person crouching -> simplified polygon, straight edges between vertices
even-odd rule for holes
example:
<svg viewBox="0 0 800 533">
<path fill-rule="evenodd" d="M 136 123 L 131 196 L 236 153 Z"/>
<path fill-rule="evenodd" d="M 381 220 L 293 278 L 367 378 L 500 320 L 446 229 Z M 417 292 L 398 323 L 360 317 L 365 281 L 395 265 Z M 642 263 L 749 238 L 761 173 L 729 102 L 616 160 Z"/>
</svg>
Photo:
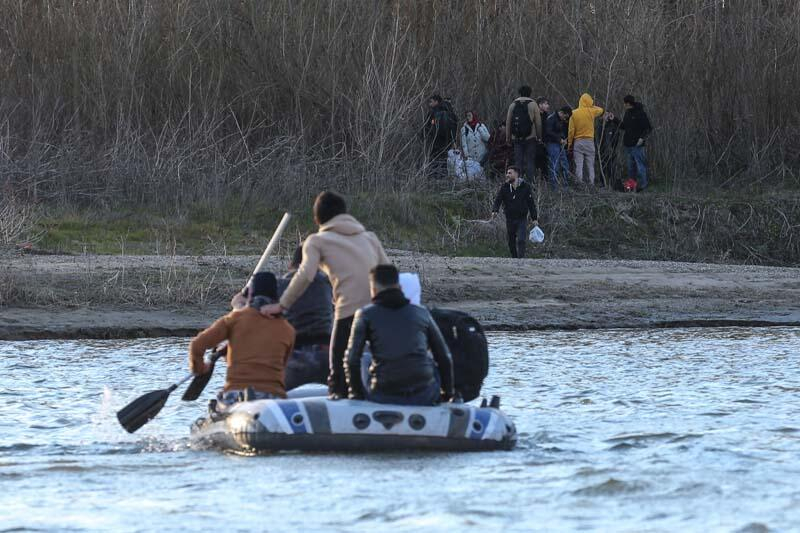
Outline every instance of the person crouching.
<svg viewBox="0 0 800 533">
<path fill-rule="evenodd" d="M 373 402 L 406 405 L 433 405 L 441 401 L 450 401 L 454 394 L 454 382 L 451 356 L 441 332 L 427 309 L 410 303 L 403 294 L 399 284 L 399 275 L 396 267 L 389 265 L 378 265 L 370 271 L 370 286 L 373 303 L 358 310 L 355 315 L 345 362 L 345 372 L 351 399 L 366 399 Z M 368 341 L 370 346 L 371 356 L 368 373 L 368 385 L 364 385 L 361 371 L 365 345 Z M 429 347 L 433 355 L 428 352 Z"/>
<path fill-rule="evenodd" d="M 252 389 L 248 399 L 285 398 L 284 374 L 286 363 L 293 350 L 295 331 L 285 318 L 266 318 L 258 311 L 261 307 L 277 301 L 277 281 L 272 273 L 256 273 L 242 293 L 233 300 L 234 309 L 195 337 L 189 345 L 190 369 L 196 376 L 210 370 L 204 360 L 205 351 L 213 348 L 223 341 L 228 340 L 226 363 L 227 372 L 223 391 L 218 394 L 219 403 L 228 405 L 239 402 L 244 390 Z"/>
</svg>

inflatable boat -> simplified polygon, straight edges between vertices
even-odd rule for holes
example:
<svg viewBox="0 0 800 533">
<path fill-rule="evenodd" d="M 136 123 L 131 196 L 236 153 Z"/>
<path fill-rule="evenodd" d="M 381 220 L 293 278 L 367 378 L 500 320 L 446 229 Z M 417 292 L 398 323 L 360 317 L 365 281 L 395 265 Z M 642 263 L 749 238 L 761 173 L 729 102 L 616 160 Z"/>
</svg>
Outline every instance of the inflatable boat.
<svg viewBox="0 0 800 533">
<path fill-rule="evenodd" d="M 499 408 L 466 404 L 448 403 L 431 406 L 406 406 L 375 403 L 357 400 L 330 400 L 325 397 L 314 396 L 276 400 L 269 399 L 238 402 L 221 413 L 210 409 L 208 417 L 199 419 L 191 426 L 192 440 L 199 444 L 247 455 L 286 450 L 319 451 L 351 451 L 355 452 L 405 450 L 474 451 L 509 450 L 515 446 L 517 437 L 514 424 Z"/>
</svg>

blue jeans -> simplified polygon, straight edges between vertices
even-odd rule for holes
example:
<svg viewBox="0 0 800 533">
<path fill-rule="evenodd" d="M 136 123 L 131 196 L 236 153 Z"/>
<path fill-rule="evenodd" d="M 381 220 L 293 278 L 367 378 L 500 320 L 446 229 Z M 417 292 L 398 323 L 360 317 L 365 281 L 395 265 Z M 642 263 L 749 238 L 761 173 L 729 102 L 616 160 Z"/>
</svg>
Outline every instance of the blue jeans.
<svg viewBox="0 0 800 533">
<path fill-rule="evenodd" d="M 648 179 L 644 146 L 638 146 L 628 147 L 624 147 L 627 158 L 628 176 L 631 177 L 636 177 L 638 189 L 643 189 L 647 187 L 648 183 Z"/>
<path fill-rule="evenodd" d="M 559 143 L 547 143 L 546 147 L 548 155 L 548 176 L 550 184 L 554 189 L 558 189 L 558 180 L 559 170 L 563 175 L 563 188 L 567 189 L 567 178 L 569 174 L 569 162 L 567 156 L 567 149 Z"/>
<path fill-rule="evenodd" d="M 515 166 L 517 166 L 528 180 L 532 186 L 535 184 L 535 171 L 536 149 L 536 141 L 533 139 L 515 139 L 513 141 Z"/>
<path fill-rule="evenodd" d="M 362 357 L 361 371 L 366 400 L 377 403 L 401 405 L 434 405 L 439 403 L 440 398 L 441 378 L 437 369 L 434 373 L 434 380 L 427 385 L 413 387 L 395 394 L 389 394 L 378 391 L 372 391 L 370 386 L 371 378 L 369 370 L 372 359 L 371 354 L 365 352 Z"/>
<path fill-rule="evenodd" d="M 227 406 L 243 401 L 243 397 L 244 391 L 240 390 L 231 390 L 227 391 L 220 391 L 217 395 L 217 399 L 220 404 Z M 273 394 L 259 391 L 254 391 L 254 398 L 250 398 L 255 400 L 266 399 L 278 399 L 278 397 Z"/>
</svg>

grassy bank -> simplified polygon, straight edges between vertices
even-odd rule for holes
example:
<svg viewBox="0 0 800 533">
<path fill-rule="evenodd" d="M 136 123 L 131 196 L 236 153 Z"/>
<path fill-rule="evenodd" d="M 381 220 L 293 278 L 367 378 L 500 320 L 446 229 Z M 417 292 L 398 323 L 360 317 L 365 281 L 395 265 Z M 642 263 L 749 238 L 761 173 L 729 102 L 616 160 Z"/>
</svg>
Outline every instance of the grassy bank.
<svg viewBox="0 0 800 533">
<path fill-rule="evenodd" d="M 793 191 L 747 196 L 733 193 L 688 197 L 654 191 L 637 195 L 609 192 L 584 192 L 554 193 L 545 189 L 539 191 L 540 222 L 548 237 L 543 245 L 530 247 L 530 256 L 544 258 L 608 258 L 783 265 L 800 264 L 800 194 Z M 212 208 L 198 206 L 181 215 L 166 215 L 140 208 L 106 210 L 65 208 L 40 212 L 27 234 L 36 238 L 35 248 L 42 252 L 77 254 L 235 255 L 260 253 L 282 210 L 270 206 L 242 208 L 232 203 Z M 503 220 L 483 224 L 490 210 L 493 187 L 487 186 L 423 193 L 365 194 L 349 196 L 354 215 L 379 234 L 388 247 L 440 255 L 463 256 L 506 256 Z M 300 203 L 292 209 L 295 216 L 282 244 L 284 253 L 313 229 L 309 207 Z"/>
</svg>

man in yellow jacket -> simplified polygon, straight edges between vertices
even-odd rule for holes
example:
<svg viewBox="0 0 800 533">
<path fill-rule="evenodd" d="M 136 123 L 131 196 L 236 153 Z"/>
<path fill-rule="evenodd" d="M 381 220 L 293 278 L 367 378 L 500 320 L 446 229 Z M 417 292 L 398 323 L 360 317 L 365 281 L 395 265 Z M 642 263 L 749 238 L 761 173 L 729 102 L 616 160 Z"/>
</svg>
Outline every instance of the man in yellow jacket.
<svg viewBox="0 0 800 533">
<path fill-rule="evenodd" d="M 575 166 L 575 173 L 578 183 L 583 183 L 584 165 L 588 172 L 588 182 L 593 186 L 595 182 L 595 171 L 594 167 L 595 155 L 594 133 L 595 129 L 595 119 L 604 113 L 603 108 L 595 106 L 592 98 L 589 94 L 585 93 L 580 96 L 578 108 L 573 110 L 568 127 L 568 149 L 573 151 Z"/>
</svg>

